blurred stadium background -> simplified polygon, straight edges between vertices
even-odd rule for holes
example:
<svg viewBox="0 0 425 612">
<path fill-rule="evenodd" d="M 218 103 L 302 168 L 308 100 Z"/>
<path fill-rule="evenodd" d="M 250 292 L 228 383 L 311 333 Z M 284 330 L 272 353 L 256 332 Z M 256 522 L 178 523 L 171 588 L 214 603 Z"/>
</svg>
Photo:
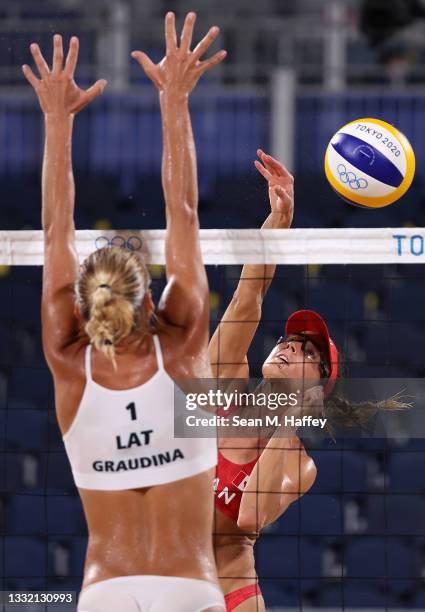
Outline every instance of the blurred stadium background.
<svg viewBox="0 0 425 612">
<path fill-rule="evenodd" d="M 199 160 L 200 214 L 202 228 L 258 228 L 268 211 L 267 190 L 252 165 L 258 146 L 282 158 L 296 176 L 296 209 L 294 227 L 422 227 L 425 210 L 425 2 L 418 0 L 158 0 L 27 0 L 0 0 L 0 230 L 40 229 L 40 173 L 43 132 L 42 119 L 32 92 L 21 75 L 20 64 L 29 61 L 29 42 L 37 41 L 49 55 L 52 33 L 80 36 L 79 83 L 89 83 L 100 76 L 110 79 L 107 93 L 76 120 L 74 158 L 77 188 L 76 228 L 163 228 L 164 218 L 160 179 L 161 131 L 157 96 L 128 52 L 139 47 L 158 59 L 163 55 L 163 13 L 172 8 L 181 18 L 189 9 L 198 11 L 198 34 L 216 22 L 223 29 L 217 47 L 229 50 L 228 60 L 198 87 L 191 104 Z M 395 440 L 348 440 L 328 443 L 312 452 L 320 474 L 312 492 L 265 532 L 257 548 L 258 569 L 269 610 L 425 609 L 425 442 L 401 437 Z M 86 542 L 83 516 L 55 420 L 52 385 L 41 351 L 39 313 L 41 272 L 39 268 L 1 266 L 0 271 L 0 506 L 1 536 L 0 569 L 3 589 L 79 589 Z M 327 317 L 333 335 L 345 353 L 347 369 L 352 376 L 423 377 L 425 370 L 424 266 L 341 266 L 280 267 L 265 304 L 263 322 L 252 351 L 254 374 L 280 330 L 285 316 L 298 307 L 312 307 Z M 347 121 L 364 116 L 377 117 L 393 123 L 410 138 L 417 156 L 417 177 L 404 200 L 384 210 L 364 211 L 339 201 L 327 184 L 322 170 L 324 149 L 333 132 Z M 234 289 L 239 269 L 229 266 L 210 269 L 212 328 L 222 313 Z M 162 268 L 153 267 L 156 293 L 162 287 Z"/>
</svg>

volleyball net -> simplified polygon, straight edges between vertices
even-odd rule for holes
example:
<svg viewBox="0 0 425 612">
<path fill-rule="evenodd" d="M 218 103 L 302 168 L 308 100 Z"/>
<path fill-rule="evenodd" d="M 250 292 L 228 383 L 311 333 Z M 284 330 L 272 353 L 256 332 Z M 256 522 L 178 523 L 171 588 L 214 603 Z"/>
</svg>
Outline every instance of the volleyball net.
<svg viewBox="0 0 425 612">
<path fill-rule="evenodd" d="M 264 229 L 220 230 L 212 229 L 200 230 L 201 247 L 205 265 L 269 264 L 296 265 L 321 264 L 395 264 L 422 263 L 425 256 L 425 228 L 404 227 L 400 228 L 386 228 L 298 229 L 282 230 Z M 148 264 L 165 265 L 164 239 L 166 230 L 148 230 L 144 231 L 128 230 L 76 230 L 76 246 L 81 260 L 95 250 L 107 246 L 118 246 L 141 252 Z M 0 231 L 0 265 L 39 266 L 43 264 L 43 232 L 38 230 L 10 231 Z"/>
<path fill-rule="evenodd" d="M 401 610 L 425 607 L 425 440 L 404 433 L 394 437 L 360 437 L 327 439 L 309 449 L 319 473 L 312 489 L 263 532 L 256 547 L 257 569 L 268 610 Z M 324 317 L 351 377 L 423 379 L 425 367 L 425 270 L 421 265 L 425 258 L 424 228 L 380 228 L 376 229 L 201 230 L 201 246 L 210 284 L 211 332 L 216 328 L 235 290 L 242 263 L 277 264 L 275 276 L 264 302 L 262 317 L 248 356 L 252 376 L 261 376 L 261 365 L 283 331 L 284 321 L 295 309 L 314 309 Z M 0 231 L 0 440 L 1 448 L 2 584 L 4 590 L 80 590 L 86 542 L 85 522 L 56 422 L 52 383 L 41 350 L 40 309 L 43 237 L 40 231 Z M 115 245 L 142 252 L 152 269 L 154 297 L 158 297 L 164 285 L 164 231 L 83 231 L 76 232 L 77 247 L 81 260 L 97 248 Z"/>
</svg>

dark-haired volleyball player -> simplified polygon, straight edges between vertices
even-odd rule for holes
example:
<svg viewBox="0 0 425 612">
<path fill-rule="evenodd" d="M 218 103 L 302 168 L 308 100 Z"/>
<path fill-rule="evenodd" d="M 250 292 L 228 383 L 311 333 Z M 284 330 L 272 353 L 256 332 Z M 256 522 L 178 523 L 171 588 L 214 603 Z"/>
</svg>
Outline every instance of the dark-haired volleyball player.
<svg viewBox="0 0 425 612">
<path fill-rule="evenodd" d="M 71 158 L 72 127 L 75 114 L 102 93 L 106 82 L 100 81 L 84 92 L 73 81 L 78 52 L 78 39 L 73 36 L 65 63 L 61 36 L 55 35 L 52 69 L 48 67 L 37 45 L 30 46 L 40 77 L 36 77 L 27 65 L 22 70 L 37 94 L 45 119 L 46 136 L 43 172 L 43 217 L 45 260 L 43 281 L 42 318 L 44 351 L 54 379 L 57 416 L 87 520 L 89 535 L 83 586 L 77 609 L 84 612 L 223 612 L 223 596 L 218 586 L 211 540 L 213 509 L 211 482 L 216 462 L 216 440 L 173 439 L 173 378 L 209 376 L 208 345 L 209 300 L 207 280 L 201 256 L 198 233 L 196 160 L 187 99 L 202 74 L 225 58 L 224 51 L 205 61 L 200 60 L 218 34 L 218 28 L 212 28 L 194 51 L 190 51 L 195 14 L 187 15 L 179 44 L 176 39 L 173 13 L 166 16 L 166 57 L 156 66 L 141 52 L 132 53 L 159 90 L 163 125 L 163 182 L 167 218 L 166 251 L 167 285 L 155 314 L 149 290 L 149 274 L 138 254 L 122 248 L 105 248 L 91 254 L 80 267 L 76 251 L 74 220 L 74 187 Z"/>
<path fill-rule="evenodd" d="M 215 532 L 215 550 L 218 573 L 225 597 L 227 612 L 264 612 L 265 606 L 255 569 L 254 545 L 262 528 L 278 519 L 294 501 L 309 490 L 315 481 L 316 468 L 297 435 L 295 426 L 292 431 L 287 427 L 285 437 L 278 428 L 271 437 L 223 438 L 219 439 L 219 457 L 215 482 L 216 499 Z M 363 423 L 378 409 L 377 403 L 369 402 L 352 405 L 337 393 L 338 351 L 320 314 L 303 309 L 294 313 L 287 320 L 282 336 L 262 366 L 263 379 L 303 380 L 304 398 L 290 413 L 294 416 L 305 414 L 324 415 L 332 421 L 352 426 Z M 210 343 L 209 351 L 214 375 L 226 379 L 249 379 L 247 354 L 261 318 L 262 302 L 275 273 L 275 265 L 245 265 L 235 293 Z M 256 167 L 268 181 L 271 211 L 262 228 L 289 228 L 292 221 L 294 200 L 293 178 L 280 163 L 262 151 L 258 151 L 261 162 L 256 161 Z M 391 398 L 378 406 L 390 410 L 407 408 L 406 404 Z"/>
</svg>

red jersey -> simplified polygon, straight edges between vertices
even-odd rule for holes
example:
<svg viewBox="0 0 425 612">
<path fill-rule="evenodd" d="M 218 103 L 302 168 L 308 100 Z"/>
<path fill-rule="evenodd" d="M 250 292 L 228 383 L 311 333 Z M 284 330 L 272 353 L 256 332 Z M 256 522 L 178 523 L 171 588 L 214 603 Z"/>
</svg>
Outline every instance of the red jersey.
<svg viewBox="0 0 425 612">
<path fill-rule="evenodd" d="M 225 458 L 218 450 L 218 463 L 214 482 L 215 500 L 215 507 L 222 512 L 237 522 L 242 495 L 254 467 L 258 460 L 258 458 L 244 464 L 235 463 Z"/>
</svg>

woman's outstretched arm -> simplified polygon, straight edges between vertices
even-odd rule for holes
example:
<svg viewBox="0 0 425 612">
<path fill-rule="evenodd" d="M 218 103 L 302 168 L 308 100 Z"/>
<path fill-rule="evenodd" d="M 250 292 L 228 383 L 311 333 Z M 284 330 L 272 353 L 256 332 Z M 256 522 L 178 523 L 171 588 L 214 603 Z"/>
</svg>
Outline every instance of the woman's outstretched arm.
<svg viewBox="0 0 425 612">
<path fill-rule="evenodd" d="M 245 264 L 243 268 L 237 288 L 229 305 L 210 342 L 209 353 L 214 376 L 222 378 L 248 378 L 249 372 L 247 357 L 247 353 L 261 318 L 263 300 L 275 274 L 276 265 L 257 265 Z M 289 228 L 292 222 L 294 201 L 293 178 L 281 163 L 258 149 L 258 155 L 262 163 L 255 161 L 256 168 L 268 182 L 271 211 L 261 229 L 272 229 Z"/>
<path fill-rule="evenodd" d="M 193 31 L 196 18 L 195 13 L 189 13 L 186 18 L 179 43 L 176 34 L 174 13 L 167 13 L 165 21 L 166 55 L 158 65 L 153 64 L 146 54 L 138 51 L 132 53 L 159 91 L 163 132 L 162 182 L 166 206 L 166 238 L 165 245 L 167 285 L 159 306 L 160 314 L 171 323 L 187 329 L 204 328 L 204 334 L 208 334 L 209 307 L 208 284 L 199 243 L 198 200 L 198 191 L 195 148 L 189 111 L 189 96 L 201 76 L 224 59 L 226 52 L 220 51 L 207 60 L 201 61 L 202 57 L 212 44 L 220 30 L 214 26 L 191 52 Z"/>
<path fill-rule="evenodd" d="M 106 81 L 98 81 L 86 91 L 79 88 L 74 81 L 74 74 L 78 56 L 78 38 L 71 37 L 68 55 L 64 63 L 62 36 L 54 35 L 53 67 L 49 68 L 37 44 L 32 44 L 30 49 L 39 73 L 40 78 L 36 77 L 29 66 L 23 65 L 23 73 L 34 89 L 39 101 L 45 122 L 45 144 L 42 177 L 42 224 L 44 232 L 44 257 L 42 311 L 43 347 L 50 367 L 54 368 L 57 364 L 66 362 L 63 351 L 77 334 L 77 318 L 75 314 L 74 285 L 78 272 L 79 264 L 75 246 L 74 203 L 75 192 L 72 165 L 72 133 L 74 116 L 100 94 L 105 87 Z"/>
</svg>

